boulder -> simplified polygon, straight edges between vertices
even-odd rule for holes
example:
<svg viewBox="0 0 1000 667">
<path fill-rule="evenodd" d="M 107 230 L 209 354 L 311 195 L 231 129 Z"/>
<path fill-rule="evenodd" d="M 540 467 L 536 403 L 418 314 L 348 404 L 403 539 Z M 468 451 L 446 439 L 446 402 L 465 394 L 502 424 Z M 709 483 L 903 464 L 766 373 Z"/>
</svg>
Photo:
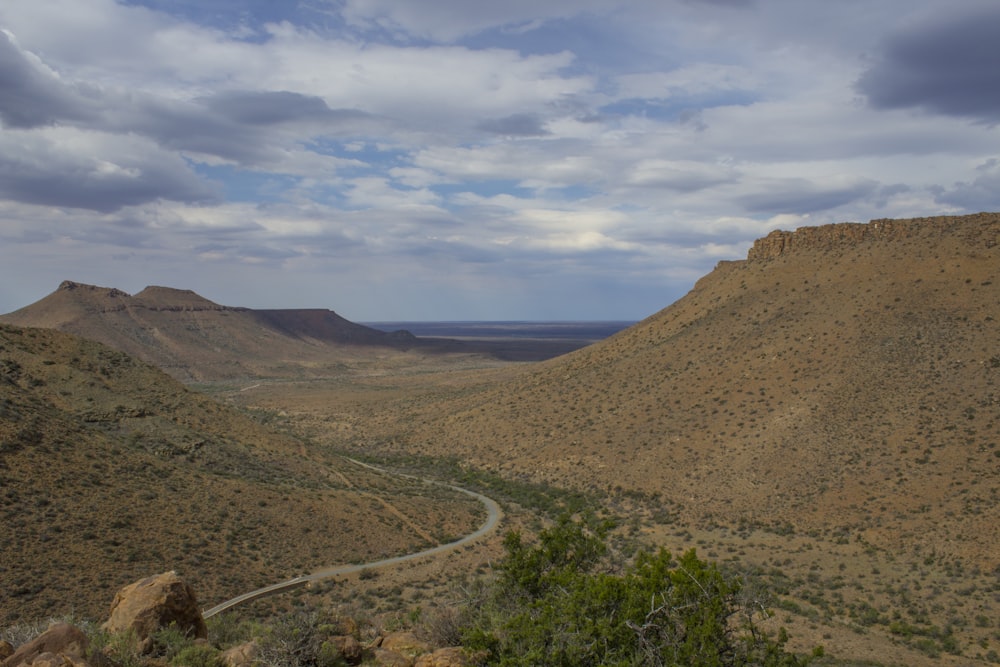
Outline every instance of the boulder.
<svg viewBox="0 0 1000 667">
<path fill-rule="evenodd" d="M 417 638 L 412 632 L 404 631 L 390 633 L 384 637 L 380 643 L 381 648 L 403 654 L 412 658 L 429 652 L 433 649 L 428 643 Z"/>
<path fill-rule="evenodd" d="M 207 638 L 207 629 L 193 589 L 172 571 L 146 578 L 125 587 L 117 593 L 112 603 L 110 617 L 102 627 L 110 632 L 121 632 L 134 631 L 141 653 L 148 653 L 152 648 L 152 635 L 161 629 L 172 625 L 192 638 Z"/>
<path fill-rule="evenodd" d="M 379 647 L 372 650 L 373 660 L 373 664 L 383 667 L 413 667 L 413 660 L 410 658 L 398 652 Z"/>
<path fill-rule="evenodd" d="M 66 623 L 56 623 L 33 640 L 22 645 L 0 663 L 1 667 L 17 667 L 21 665 L 33 665 L 37 659 L 47 663 L 55 661 L 61 664 L 86 664 L 85 658 L 89 643 L 87 636 L 78 628 Z"/>
<path fill-rule="evenodd" d="M 416 660 L 414 667 L 471 667 L 473 663 L 466 651 L 460 647 L 449 647 L 436 650 L 431 653 L 422 656 Z"/>
<path fill-rule="evenodd" d="M 223 652 L 220 657 L 221 662 L 224 667 L 252 667 L 259 651 L 258 645 L 254 640 L 246 643 L 233 647 Z"/>
</svg>

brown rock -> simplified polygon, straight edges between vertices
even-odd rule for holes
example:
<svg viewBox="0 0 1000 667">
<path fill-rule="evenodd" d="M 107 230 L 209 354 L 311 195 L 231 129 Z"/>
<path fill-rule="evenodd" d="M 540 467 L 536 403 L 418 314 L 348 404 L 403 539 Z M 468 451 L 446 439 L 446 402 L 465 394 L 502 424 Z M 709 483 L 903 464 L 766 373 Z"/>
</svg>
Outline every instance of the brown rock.
<svg viewBox="0 0 1000 667">
<path fill-rule="evenodd" d="M 83 658 L 62 654 L 58 654 L 46 652 L 34 657 L 30 663 L 24 662 L 20 664 L 25 667 L 89 667 L 88 663 Z"/>
<path fill-rule="evenodd" d="M 147 652 L 152 648 L 151 637 L 156 631 L 174 624 L 177 629 L 195 638 L 206 638 L 207 629 L 193 589 L 172 571 L 144 579 L 123 588 L 116 595 L 112 603 L 110 617 L 103 627 L 111 632 L 133 631 L 142 651 Z"/>
<path fill-rule="evenodd" d="M 85 664 L 84 657 L 89 646 L 89 640 L 81 630 L 69 624 L 63 623 L 56 623 L 32 641 L 25 643 L 0 663 L 1 667 L 17 667 L 21 665 L 31 665 L 44 654 L 46 661 L 56 660 L 61 664 Z"/>
<path fill-rule="evenodd" d="M 5 640 L 0 640 L 0 662 L 4 661 L 7 658 L 13 654 L 15 649 L 11 643 Z"/>
<path fill-rule="evenodd" d="M 425 654 L 416 660 L 414 667 L 470 667 L 473 663 L 465 650 L 460 647 L 449 647 L 436 650 L 429 654 Z"/>
<path fill-rule="evenodd" d="M 411 632 L 403 631 L 389 634 L 384 637 L 381 643 L 381 648 L 403 654 L 412 657 L 431 652 L 432 648 L 428 643 L 419 639 Z"/>
<path fill-rule="evenodd" d="M 246 643 L 236 646 L 225 651 L 221 654 L 220 659 L 222 663 L 225 667 L 251 667 L 258 654 L 259 646 L 254 640 Z"/>
<path fill-rule="evenodd" d="M 409 657 L 397 652 L 379 647 L 373 650 L 374 664 L 383 667 L 413 667 L 413 660 Z"/>
</svg>

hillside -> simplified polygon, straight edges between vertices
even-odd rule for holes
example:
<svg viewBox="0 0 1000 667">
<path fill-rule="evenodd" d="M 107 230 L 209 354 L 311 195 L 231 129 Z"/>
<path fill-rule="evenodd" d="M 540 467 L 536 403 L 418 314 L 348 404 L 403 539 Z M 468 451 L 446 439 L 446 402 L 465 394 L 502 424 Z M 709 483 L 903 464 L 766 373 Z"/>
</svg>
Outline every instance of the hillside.
<svg viewBox="0 0 1000 667">
<path fill-rule="evenodd" d="M 274 432 L 249 417 L 186 388 L 156 368 L 100 344 L 55 331 L 0 325 L 0 509 L 4 527 L 0 548 L 0 624 L 70 613 L 99 619 L 117 588 L 152 573 L 175 570 L 195 585 L 206 605 L 306 571 L 413 551 L 478 527 L 482 512 L 476 501 L 440 489 L 430 494 L 420 483 L 390 478 L 305 447 L 299 439 Z"/>
<path fill-rule="evenodd" d="M 415 339 L 404 332 L 391 334 L 353 323 L 328 310 L 255 311 L 250 309 L 219 305 L 191 291 L 160 287 L 148 287 L 133 296 L 121 290 L 64 281 L 55 292 L 35 303 L 0 317 L 0 322 L 21 326 L 53 328 L 96 340 L 156 365 L 182 380 L 202 380 L 288 373 L 291 367 L 335 368 L 355 354 L 353 347 L 374 346 L 405 349 Z"/>
<path fill-rule="evenodd" d="M 152 364 L 184 382 L 195 382 L 253 378 L 327 377 L 342 375 L 352 370 L 363 372 L 418 365 L 428 357 L 477 358 L 505 361 L 546 359 L 578 348 L 584 343 L 554 340 L 528 341 L 467 341 L 415 336 L 406 331 L 387 332 L 352 322 L 327 309 L 253 309 L 219 305 L 189 290 L 150 286 L 133 296 L 119 289 L 64 281 L 55 292 L 28 306 L 0 316 L 0 323 L 61 330 L 103 343 Z"/>
<path fill-rule="evenodd" d="M 388 410 L 367 417 L 380 425 L 352 435 L 356 446 L 398 452 L 456 456 L 472 466 L 583 489 L 643 494 L 689 525 L 723 523 L 861 540 L 881 547 L 960 557 L 988 572 L 1000 565 L 1000 326 L 1000 214 L 845 224 L 774 233 L 754 244 L 746 261 L 722 262 L 681 300 L 626 331 L 576 352 L 523 370 L 511 379 L 457 393 L 445 401 L 410 402 L 395 416 Z"/>
</svg>

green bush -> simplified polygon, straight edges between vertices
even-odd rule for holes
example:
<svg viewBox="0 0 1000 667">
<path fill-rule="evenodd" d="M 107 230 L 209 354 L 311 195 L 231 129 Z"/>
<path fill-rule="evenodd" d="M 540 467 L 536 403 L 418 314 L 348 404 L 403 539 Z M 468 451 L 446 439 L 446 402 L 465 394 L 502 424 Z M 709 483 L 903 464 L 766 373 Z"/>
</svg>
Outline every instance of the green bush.
<svg viewBox="0 0 1000 667">
<path fill-rule="evenodd" d="M 676 561 L 664 549 L 655 554 L 639 553 L 633 563 L 616 573 L 608 561 L 605 541 L 610 525 L 592 520 L 577 522 L 563 516 L 553 528 L 541 532 L 537 545 L 526 545 L 517 532 L 508 534 L 504 544 L 506 553 L 493 588 L 474 606 L 463 636 L 466 647 L 486 653 L 488 664 L 573 666 L 600 665 L 676 665 L 714 667 L 745 665 L 790 666 L 806 664 L 783 650 L 785 635 L 772 642 L 753 623 L 760 604 L 738 577 L 725 576 L 715 565 L 699 560 L 692 549 Z"/>
<path fill-rule="evenodd" d="M 173 667 L 220 667 L 222 663 L 219 651 L 212 646 L 206 643 L 192 643 L 180 649 L 168 663 Z"/>
</svg>

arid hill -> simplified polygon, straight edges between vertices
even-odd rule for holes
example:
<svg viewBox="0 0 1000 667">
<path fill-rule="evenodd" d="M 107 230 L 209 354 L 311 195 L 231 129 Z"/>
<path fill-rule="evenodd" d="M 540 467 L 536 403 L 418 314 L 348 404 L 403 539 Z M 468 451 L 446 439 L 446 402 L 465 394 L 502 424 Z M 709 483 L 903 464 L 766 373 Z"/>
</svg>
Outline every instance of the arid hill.
<svg viewBox="0 0 1000 667">
<path fill-rule="evenodd" d="M 64 281 L 56 291 L 36 303 L 0 317 L 0 321 L 21 326 L 53 328 L 96 340 L 156 365 L 182 380 L 199 380 L 288 373 L 293 366 L 332 367 L 352 356 L 351 348 L 374 346 L 404 349 L 416 339 L 405 332 L 387 333 L 353 323 L 328 310 L 293 310 L 261 311 L 219 305 L 191 291 L 160 287 L 148 287 L 133 296 L 121 290 Z"/>
<path fill-rule="evenodd" d="M 0 323 L 61 330 L 103 343 L 153 364 L 182 381 L 205 381 L 244 378 L 322 377 L 343 374 L 346 369 L 390 363 L 412 366 L 425 355 L 475 355 L 504 360 L 535 360 L 549 358 L 578 348 L 583 344 L 563 341 L 474 342 L 412 336 L 408 331 L 386 332 L 349 321 L 328 309 L 281 309 L 263 310 L 219 305 L 189 290 L 150 286 L 133 296 L 119 289 L 64 281 L 55 292 L 28 306 L 0 317 Z"/>
<path fill-rule="evenodd" d="M 274 432 L 249 417 L 189 389 L 157 369 L 106 346 L 52 330 L 0 326 L 0 514 L 3 518 L 0 553 L 0 624 L 70 613 L 101 618 L 115 589 L 153 572 L 175 570 L 196 585 L 206 607 L 243 592 L 312 570 L 409 552 L 475 529 L 483 517 L 477 502 L 441 489 L 431 495 L 419 483 L 388 477 L 306 447 L 296 438 Z"/>
<path fill-rule="evenodd" d="M 511 379 L 438 402 L 413 403 L 396 416 L 387 410 L 354 436 L 357 447 L 456 457 L 475 466 L 576 488 L 643 494 L 689 525 L 745 525 L 865 541 L 879 547 L 959 557 L 990 572 L 1000 561 L 1000 213 L 968 216 L 849 223 L 773 233 L 755 243 L 746 261 L 722 262 L 678 302 L 622 333 L 573 353 L 528 368 Z"/>
</svg>

